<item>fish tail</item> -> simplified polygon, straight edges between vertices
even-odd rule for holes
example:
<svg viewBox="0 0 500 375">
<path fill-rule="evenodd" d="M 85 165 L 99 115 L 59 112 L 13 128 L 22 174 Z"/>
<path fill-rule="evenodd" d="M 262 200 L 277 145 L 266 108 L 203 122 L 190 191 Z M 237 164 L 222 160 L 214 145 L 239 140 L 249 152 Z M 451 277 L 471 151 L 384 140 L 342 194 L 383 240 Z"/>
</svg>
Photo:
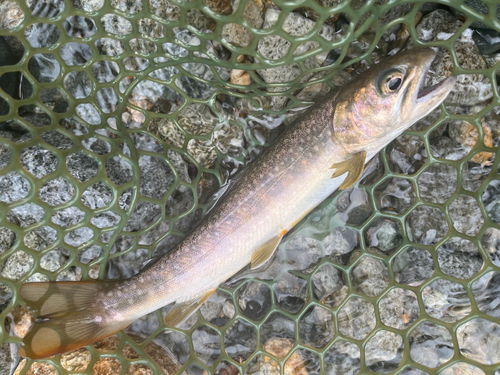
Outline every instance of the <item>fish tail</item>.
<svg viewBox="0 0 500 375">
<path fill-rule="evenodd" d="M 79 348 L 88 345 L 113 334 L 128 326 L 132 321 L 117 321 L 109 318 L 102 301 L 105 297 L 107 292 L 112 290 L 116 284 L 116 281 L 54 282 L 26 283 L 20 287 L 20 295 L 35 312 L 37 316 L 37 322 L 23 339 L 24 346 L 19 346 L 19 355 L 33 359 L 39 359 Z"/>
</svg>

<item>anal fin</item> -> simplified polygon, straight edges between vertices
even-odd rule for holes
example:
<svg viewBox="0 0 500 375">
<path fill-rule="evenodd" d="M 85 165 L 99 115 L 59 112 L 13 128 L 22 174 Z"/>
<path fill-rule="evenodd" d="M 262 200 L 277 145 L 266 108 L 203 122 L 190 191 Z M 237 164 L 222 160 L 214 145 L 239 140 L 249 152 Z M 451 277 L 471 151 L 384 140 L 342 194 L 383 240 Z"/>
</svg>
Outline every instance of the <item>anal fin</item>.
<svg viewBox="0 0 500 375">
<path fill-rule="evenodd" d="M 278 246 L 283 236 L 277 236 L 268 241 L 260 248 L 253 253 L 251 260 L 251 269 L 257 268 L 264 264 L 272 255 L 275 250 Z"/>
<path fill-rule="evenodd" d="M 174 327 L 179 327 L 183 323 L 212 295 L 217 289 L 213 289 L 208 291 L 203 295 L 199 298 L 179 303 L 176 303 L 164 318 L 164 321 L 167 326 Z"/>
<path fill-rule="evenodd" d="M 355 184 L 358 179 L 360 178 L 363 171 L 367 153 L 364 151 L 360 151 L 352 157 L 345 161 L 331 165 L 333 166 L 329 169 L 335 169 L 332 178 L 338 177 L 342 175 L 347 172 L 348 176 L 339 187 L 340 190 L 348 188 Z"/>
</svg>

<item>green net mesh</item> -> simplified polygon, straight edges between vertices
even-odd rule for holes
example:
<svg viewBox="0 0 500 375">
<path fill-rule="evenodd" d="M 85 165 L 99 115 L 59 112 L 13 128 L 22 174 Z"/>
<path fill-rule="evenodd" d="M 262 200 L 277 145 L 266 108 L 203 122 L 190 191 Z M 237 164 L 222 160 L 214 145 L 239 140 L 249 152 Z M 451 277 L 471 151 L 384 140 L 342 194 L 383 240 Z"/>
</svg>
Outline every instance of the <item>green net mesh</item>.
<svg viewBox="0 0 500 375">
<path fill-rule="evenodd" d="M 24 318 L 18 287 L 25 281 L 131 277 L 149 257 L 169 251 L 202 217 L 214 201 L 214 193 L 279 134 L 307 105 L 389 54 L 412 47 L 439 47 L 439 55 L 428 76 L 431 82 L 450 74 L 460 75 L 459 83 L 443 106 L 391 143 L 367 168 L 359 186 L 333 196 L 312 213 L 281 244 L 269 267 L 256 273 L 245 270 L 225 285 L 180 329 L 167 328 L 162 322 L 165 308 L 138 320 L 117 338 L 35 364 L 29 359 L 19 373 L 161 374 L 235 371 L 251 374 L 354 374 L 358 373 L 445 374 L 498 374 L 500 370 L 499 280 L 500 252 L 500 203 L 497 150 L 500 143 L 500 125 L 495 30 L 500 31 L 496 1 L 439 1 L 435 3 L 371 0 L 270 1 L 266 0 L 148 0 L 32 0 L 1 2 L 0 103 L 0 313 L 1 375 L 16 367 L 15 344 L 20 344 Z"/>
</svg>

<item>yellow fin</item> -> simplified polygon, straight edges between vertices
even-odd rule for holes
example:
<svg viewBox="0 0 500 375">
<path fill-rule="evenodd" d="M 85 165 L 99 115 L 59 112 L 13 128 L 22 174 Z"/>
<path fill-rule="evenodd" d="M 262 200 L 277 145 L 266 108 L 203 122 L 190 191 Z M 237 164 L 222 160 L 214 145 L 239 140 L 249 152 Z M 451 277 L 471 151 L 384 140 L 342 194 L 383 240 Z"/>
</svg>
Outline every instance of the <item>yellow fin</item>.
<svg viewBox="0 0 500 375">
<path fill-rule="evenodd" d="M 100 292 L 113 289 L 117 281 L 84 281 L 82 282 L 47 282 L 23 284 L 20 289 L 20 294 L 27 304 L 38 312 L 38 320 L 34 326 L 23 339 L 24 346 L 20 346 L 18 352 L 21 356 L 33 359 L 39 359 L 72 350 L 88 345 L 117 332 L 129 325 L 133 321 L 119 321 L 105 322 L 101 314 L 92 306 Z"/>
<path fill-rule="evenodd" d="M 333 164 L 330 169 L 336 169 L 331 178 L 339 177 L 348 171 L 348 175 L 339 188 L 340 190 L 345 189 L 350 187 L 360 178 L 363 171 L 367 153 L 364 151 L 360 151 L 353 156 L 349 159 L 340 163 Z"/>
<path fill-rule="evenodd" d="M 176 303 L 173 307 L 167 314 L 164 318 L 164 321 L 167 326 L 174 327 L 178 327 L 188 319 L 217 289 L 213 289 L 206 292 L 201 298 L 187 301 L 179 303 Z"/>
<path fill-rule="evenodd" d="M 280 243 L 282 236 L 278 236 L 273 238 L 267 242 L 260 248 L 253 253 L 251 261 L 251 269 L 257 268 L 264 264 L 272 255 L 274 251 Z"/>
</svg>

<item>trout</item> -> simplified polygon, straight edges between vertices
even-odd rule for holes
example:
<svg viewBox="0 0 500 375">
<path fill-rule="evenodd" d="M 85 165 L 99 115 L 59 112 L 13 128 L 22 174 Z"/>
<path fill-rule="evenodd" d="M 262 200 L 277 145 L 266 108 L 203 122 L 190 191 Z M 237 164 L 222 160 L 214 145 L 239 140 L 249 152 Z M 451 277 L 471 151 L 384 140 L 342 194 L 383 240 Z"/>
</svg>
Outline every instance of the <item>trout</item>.
<svg viewBox="0 0 500 375">
<path fill-rule="evenodd" d="M 179 326 L 225 281 L 248 264 L 253 268 L 261 266 L 270 258 L 283 236 L 311 211 L 336 190 L 351 187 L 361 176 L 365 163 L 371 159 L 385 146 L 415 122 L 428 114 L 444 100 L 454 85 L 455 77 L 449 77 L 433 87 L 424 88 L 425 75 L 436 55 L 432 48 L 404 52 L 388 58 L 356 77 L 339 91 L 330 93 L 313 105 L 291 125 L 277 141 L 243 171 L 243 175 L 207 215 L 204 221 L 171 251 L 127 280 L 98 280 L 74 282 L 52 282 L 26 283 L 20 287 L 20 296 L 36 312 L 37 322 L 23 340 L 24 345 L 18 349 L 21 356 L 37 359 L 76 349 L 95 342 L 123 329 L 140 317 L 171 303 L 176 302 L 164 319 L 167 326 Z"/>
</svg>

